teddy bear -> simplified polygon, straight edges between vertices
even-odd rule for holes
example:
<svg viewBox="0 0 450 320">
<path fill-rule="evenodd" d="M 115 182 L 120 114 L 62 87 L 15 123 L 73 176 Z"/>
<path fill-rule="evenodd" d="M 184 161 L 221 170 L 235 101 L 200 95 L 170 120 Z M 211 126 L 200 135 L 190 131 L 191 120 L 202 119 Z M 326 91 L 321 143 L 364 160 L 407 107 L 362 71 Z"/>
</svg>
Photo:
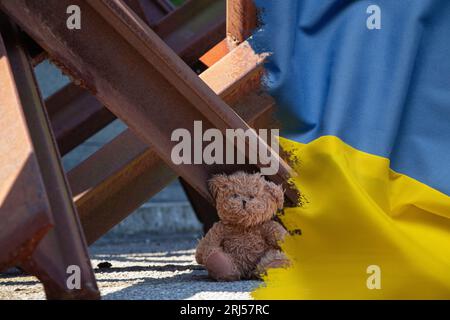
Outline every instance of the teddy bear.
<svg viewBox="0 0 450 320">
<path fill-rule="evenodd" d="M 220 174 L 214 176 L 209 182 L 209 188 L 214 199 L 220 221 L 215 223 L 198 244 L 195 257 L 197 262 L 206 268 L 210 277 L 218 281 L 234 281 L 242 279 L 258 279 L 270 268 L 285 267 L 289 265 L 289 261 L 278 245 L 284 238 L 287 232 L 281 224 L 273 220 L 278 209 L 282 209 L 284 200 L 284 193 L 282 187 L 266 180 L 260 173 L 252 173 L 238 172 L 230 175 Z"/>
</svg>

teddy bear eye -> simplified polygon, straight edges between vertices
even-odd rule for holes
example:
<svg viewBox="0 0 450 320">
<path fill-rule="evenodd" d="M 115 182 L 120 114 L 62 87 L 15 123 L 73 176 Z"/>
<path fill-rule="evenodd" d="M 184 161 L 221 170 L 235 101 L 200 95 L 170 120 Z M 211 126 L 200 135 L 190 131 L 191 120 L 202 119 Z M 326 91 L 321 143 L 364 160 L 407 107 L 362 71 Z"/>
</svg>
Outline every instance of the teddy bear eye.
<svg viewBox="0 0 450 320">
<path fill-rule="evenodd" d="M 249 199 L 252 200 L 254 199 L 254 196 L 250 196 Z"/>
<path fill-rule="evenodd" d="M 239 196 L 237 194 L 233 194 L 232 196 L 233 198 L 237 198 Z"/>
</svg>

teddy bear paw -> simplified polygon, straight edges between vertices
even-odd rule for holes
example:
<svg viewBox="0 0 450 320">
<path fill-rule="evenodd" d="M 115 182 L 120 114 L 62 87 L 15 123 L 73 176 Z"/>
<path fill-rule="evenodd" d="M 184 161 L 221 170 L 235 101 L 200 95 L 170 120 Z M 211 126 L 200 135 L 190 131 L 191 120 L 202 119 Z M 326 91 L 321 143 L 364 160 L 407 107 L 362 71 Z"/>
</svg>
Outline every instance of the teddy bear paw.
<svg viewBox="0 0 450 320">
<path fill-rule="evenodd" d="M 209 276 L 218 281 L 234 281 L 239 280 L 240 276 L 239 272 L 238 272 L 236 267 L 229 256 L 225 253 L 221 251 L 217 251 L 212 253 L 207 257 L 205 265 L 206 269 L 208 270 Z"/>
<path fill-rule="evenodd" d="M 254 276 L 257 278 L 261 278 L 261 276 L 267 273 L 267 270 L 275 268 L 285 268 L 290 266 L 290 262 L 284 253 L 280 251 L 276 250 L 271 250 L 266 253 L 266 254 L 257 265 Z"/>
</svg>

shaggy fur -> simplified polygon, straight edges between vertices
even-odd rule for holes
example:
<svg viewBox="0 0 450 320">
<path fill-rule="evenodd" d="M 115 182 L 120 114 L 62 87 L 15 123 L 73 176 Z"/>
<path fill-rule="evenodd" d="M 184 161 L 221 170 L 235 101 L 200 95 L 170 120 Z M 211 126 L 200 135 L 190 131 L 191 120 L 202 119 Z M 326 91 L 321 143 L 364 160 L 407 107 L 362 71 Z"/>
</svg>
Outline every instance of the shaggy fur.
<svg viewBox="0 0 450 320">
<path fill-rule="evenodd" d="M 212 278 L 221 281 L 229 281 L 243 279 L 257 278 L 269 268 L 287 266 L 288 260 L 280 250 L 278 242 L 282 240 L 287 232 L 280 224 L 272 220 L 277 210 L 283 207 L 284 196 L 282 187 L 267 181 L 259 174 L 249 174 L 242 172 L 238 172 L 232 175 L 216 175 L 211 179 L 209 184 L 211 192 L 216 202 L 217 211 L 221 221 L 216 223 L 199 243 L 196 252 L 196 259 L 198 263 L 204 265 Z"/>
</svg>

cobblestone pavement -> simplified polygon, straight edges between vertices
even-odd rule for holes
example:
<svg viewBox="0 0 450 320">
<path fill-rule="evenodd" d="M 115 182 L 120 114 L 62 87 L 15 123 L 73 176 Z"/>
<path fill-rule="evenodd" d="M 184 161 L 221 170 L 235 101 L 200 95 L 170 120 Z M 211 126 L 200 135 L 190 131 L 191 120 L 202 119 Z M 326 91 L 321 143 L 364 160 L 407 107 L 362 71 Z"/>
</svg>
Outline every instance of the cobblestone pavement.
<svg viewBox="0 0 450 320">
<path fill-rule="evenodd" d="M 184 234 L 173 236 L 137 236 L 122 238 L 103 238 L 90 248 L 92 263 L 103 299 L 130 299 L 134 300 L 187 299 L 251 299 L 250 292 L 263 283 L 258 281 L 244 281 L 225 283 L 214 282 L 209 279 L 205 270 L 196 264 L 194 257 L 195 247 L 200 235 L 192 234 Z M 26 276 L 16 271 L 0 275 L 0 299 L 44 299 L 42 285 L 32 277 Z M 99 264 L 110 266 L 107 268 L 99 268 Z"/>
</svg>

